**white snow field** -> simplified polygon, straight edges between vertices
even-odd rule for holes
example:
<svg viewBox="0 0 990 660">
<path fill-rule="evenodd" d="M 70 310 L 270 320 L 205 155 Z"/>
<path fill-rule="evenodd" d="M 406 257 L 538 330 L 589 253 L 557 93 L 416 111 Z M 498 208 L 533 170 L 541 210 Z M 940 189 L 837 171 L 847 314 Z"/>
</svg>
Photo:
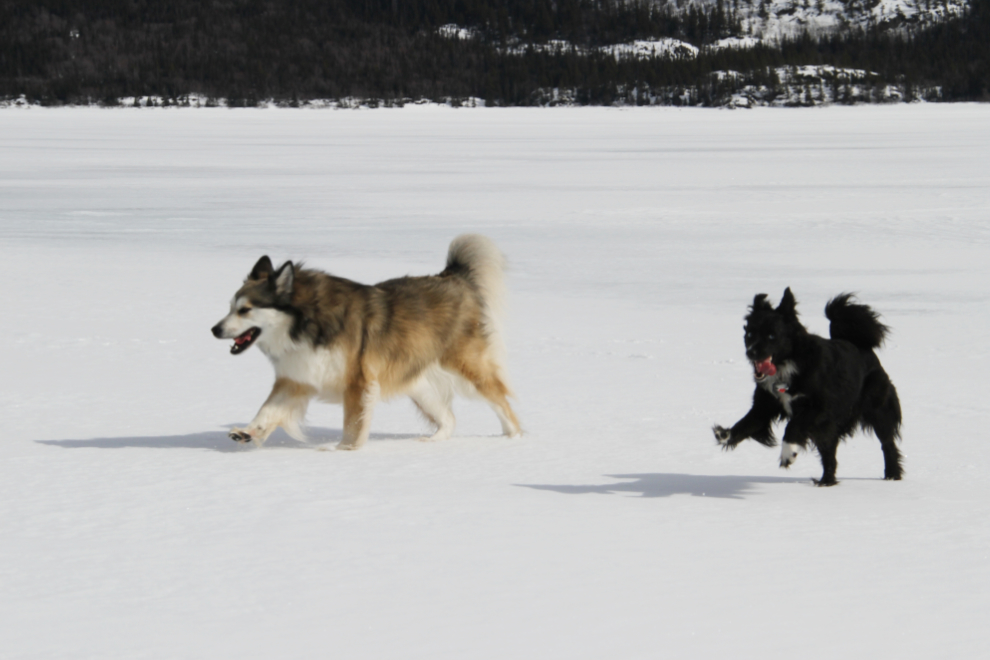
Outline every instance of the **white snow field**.
<svg viewBox="0 0 990 660">
<path fill-rule="evenodd" d="M 665 109 L 457 110 L 432 106 L 372 111 L 11 109 L 0 113 L 0 247 L 2 251 L 0 513 L 0 658 L 199 658 L 540 659 L 661 658 L 976 658 L 990 655 L 990 444 L 986 398 L 990 312 L 990 105 L 901 105 L 737 112 Z M 258 349 L 236 357 L 209 333 L 259 255 L 295 260 L 364 282 L 441 271 L 449 241 L 461 232 L 483 232 L 495 240 L 510 259 L 509 367 L 526 436 L 506 440 L 487 405 L 459 398 L 457 435 L 441 444 L 413 440 L 428 429 L 406 398 L 378 406 L 370 443 L 358 452 L 327 451 L 340 436 L 341 407 L 315 403 L 310 409 L 311 446 L 277 434 L 261 450 L 235 445 L 225 431 L 251 418 L 271 388 L 272 369 Z M 742 319 L 755 292 L 777 298 L 791 285 L 808 328 L 826 334 L 825 300 L 849 290 L 881 312 L 894 333 L 880 356 L 901 394 L 906 479 L 885 483 L 879 442 L 861 433 L 839 448 L 839 486 L 817 489 L 818 456 L 805 453 L 788 472 L 777 467 L 778 451 L 747 442 L 731 454 L 718 450 L 709 427 L 733 423 L 749 408 L 753 380 L 743 354 Z"/>
</svg>

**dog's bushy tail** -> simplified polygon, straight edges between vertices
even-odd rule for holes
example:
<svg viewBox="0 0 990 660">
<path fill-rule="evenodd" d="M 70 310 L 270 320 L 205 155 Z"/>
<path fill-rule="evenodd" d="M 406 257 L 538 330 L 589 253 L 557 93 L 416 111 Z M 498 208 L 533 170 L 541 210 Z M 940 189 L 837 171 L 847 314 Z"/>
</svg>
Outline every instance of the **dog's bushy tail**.
<svg viewBox="0 0 990 660">
<path fill-rule="evenodd" d="M 489 238 L 476 234 L 465 234 L 457 237 L 450 244 L 446 267 L 446 271 L 460 273 L 479 291 L 485 307 L 485 329 L 488 336 L 493 359 L 501 366 L 505 365 L 504 321 L 506 310 L 506 290 L 504 279 L 505 257 Z"/>
<path fill-rule="evenodd" d="M 889 327 L 879 322 L 879 314 L 866 305 L 851 302 L 854 296 L 850 293 L 843 293 L 830 300 L 825 307 L 825 315 L 830 321 L 830 335 L 832 339 L 840 339 L 848 341 L 863 349 L 875 349 L 881 347 L 889 332 Z"/>
</svg>

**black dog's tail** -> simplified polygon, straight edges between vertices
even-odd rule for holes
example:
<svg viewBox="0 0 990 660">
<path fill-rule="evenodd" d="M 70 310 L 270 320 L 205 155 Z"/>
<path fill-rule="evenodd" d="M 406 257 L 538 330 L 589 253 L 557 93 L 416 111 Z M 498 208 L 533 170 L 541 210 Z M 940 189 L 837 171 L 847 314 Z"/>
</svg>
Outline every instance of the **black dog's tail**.
<svg viewBox="0 0 990 660">
<path fill-rule="evenodd" d="M 825 315 L 830 321 L 830 335 L 832 339 L 840 339 L 848 341 L 863 349 L 875 349 L 880 347 L 884 341 L 889 331 L 889 327 L 879 322 L 879 314 L 866 305 L 851 303 L 854 294 L 844 293 L 837 296 L 828 302 L 825 308 Z"/>
</svg>

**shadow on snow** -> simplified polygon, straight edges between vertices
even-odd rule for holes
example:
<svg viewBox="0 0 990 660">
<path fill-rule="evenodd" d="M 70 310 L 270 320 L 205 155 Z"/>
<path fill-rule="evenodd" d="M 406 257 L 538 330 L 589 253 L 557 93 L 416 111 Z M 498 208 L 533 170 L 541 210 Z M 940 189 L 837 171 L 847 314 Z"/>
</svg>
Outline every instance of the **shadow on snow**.
<svg viewBox="0 0 990 660">
<path fill-rule="evenodd" d="M 212 431 L 185 435 L 167 436 L 154 436 L 53 440 L 37 440 L 38 443 L 66 448 L 99 448 L 103 449 L 142 448 L 168 449 L 173 448 L 198 449 L 209 449 L 221 452 L 235 452 L 249 450 L 257 448 L 251 443 L 244 444 L 232 441 L 224 431 Z M 331 448 L 342 439 L 342 429 L 307 428 L 310 442 L 302 442 L 292 439 L 280 429 L 273 433 L 265 443 L 264 448 L 316 449 L 321 448 Z M 406 440 L 420 437 L 414 434 L 371 433 L 369 440 Z"/>
<path fill-rule="evenodd" d="M 809 479 L 782 477 L 715 475 L 661 474 L 640 474 L 604 475 L 612 479 L 627 480 L 620 483 L 593 485 L 546 485 L 516 484 L 522 487 L 551 491 L 567 494 L 635 494 L 645 497 L 668 497 L 674 495 L 690 495 L 701 497 L 740 499 L 745 495 L 755 492 L 757 484 L 804 483 L 812 483 Z"/>
</svg>

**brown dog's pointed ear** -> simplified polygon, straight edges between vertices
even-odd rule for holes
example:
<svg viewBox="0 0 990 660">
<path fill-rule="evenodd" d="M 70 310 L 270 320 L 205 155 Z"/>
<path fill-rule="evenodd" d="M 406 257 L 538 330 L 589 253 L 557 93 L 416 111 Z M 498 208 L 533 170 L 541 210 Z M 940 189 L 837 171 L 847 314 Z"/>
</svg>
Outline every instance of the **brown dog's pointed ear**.
<svg viewBox="0 0 990 660">
<path fill-rule="evenodd" d="M 260 258 L 253 268 L 249 276 L 249 280 L 267 280 L 273 271 L 273 265 L 269 257 L 266 255 Z"/>
<path fill-rule="evenodd" d="M 796 301 L 794 296 L 789 287 L 786 288 L 776 311 L 782 315 L 791 316 L 796 316 Z"/>
<path fill-rule="evenodd" d="M 293 290 L 295 272 L 293 263 L 287 260 L 274 275 L 275 291 L 277 296 L 286 299 L 290 298 Z"/>
<path fill-rule="evenodd" d="M 757 294 L 754 298 L 751 309 L 754 311 L 761 310 L 765 310 L 772 311 L 772 306 L 767 300 L 767 294 L 761 293 L 762 294 Z"/>
</svg>

